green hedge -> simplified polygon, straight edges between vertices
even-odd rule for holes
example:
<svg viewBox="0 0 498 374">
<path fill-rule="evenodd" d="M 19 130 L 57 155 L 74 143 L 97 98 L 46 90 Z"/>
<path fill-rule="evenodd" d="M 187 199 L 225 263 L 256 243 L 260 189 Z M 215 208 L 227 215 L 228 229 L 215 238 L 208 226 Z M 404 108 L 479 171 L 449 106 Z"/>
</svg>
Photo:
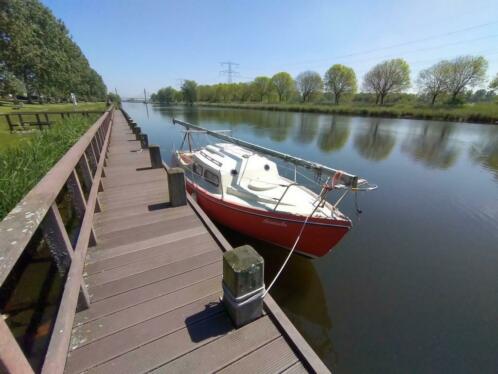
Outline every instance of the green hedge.
<svg viewBox="0 0 498 374">
<path fill-rule="evenodd" d="M 13 209 L 16 205 L 37 183 L 66 152 L 87 130 L 96 119 L 97 115 L 86 118 L 75 118 L 67 119 L 49 129 L 38 132 L 18 145 L 6 149 L 0 153 L 0 220 Z"/>
</svg>

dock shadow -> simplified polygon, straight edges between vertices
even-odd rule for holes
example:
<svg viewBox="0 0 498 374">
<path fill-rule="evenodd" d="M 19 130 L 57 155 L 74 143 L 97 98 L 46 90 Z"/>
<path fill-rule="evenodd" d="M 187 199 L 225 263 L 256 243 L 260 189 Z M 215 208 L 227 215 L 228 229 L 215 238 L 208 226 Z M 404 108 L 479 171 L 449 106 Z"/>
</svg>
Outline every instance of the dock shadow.
<svg viewBox="0 0 498 374">
<path fill-rule="evenodd" d="M 151 211 L 155 211 L 170 208 L 171 206 L 172 205 L 168 202 L 163 202 L 159 203 L 148 205 L 148 210 Z"/>
<path fill-rule="evenodd" d="M 140 168 L 136 168 L 136 171 L 140 171 L 151 170 L 154 168 L 150 167 L 142 167 Z"/>
<path fill-rule="evenodd" d="M 227 334 L 229 332 L 234 329 L 234 328 L 229 318 L 225 312 L 221 302 L 211 302 L 206 304 L 204 310 L 195 314 L 191 315 L 185 319 L 185 324 L 192 341 L 195 342 L 201 342 L 207 339 Z"/>
</svg>

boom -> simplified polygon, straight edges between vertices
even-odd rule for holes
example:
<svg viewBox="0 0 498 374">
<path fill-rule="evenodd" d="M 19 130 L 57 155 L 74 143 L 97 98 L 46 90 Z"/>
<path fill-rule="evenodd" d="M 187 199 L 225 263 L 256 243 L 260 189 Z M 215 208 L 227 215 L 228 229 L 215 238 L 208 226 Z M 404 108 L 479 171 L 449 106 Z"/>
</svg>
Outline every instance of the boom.
<svg viewBox="0 0 498 374">
<path fill-rule="evenodd" d="M 317 173 L 327 175 L 333 178 L 337 181 L 341 181 L 344 185 L 353 188 L 357 188 L 358 184 L 358 176 L 347 173 L 343 171 L 337 170 L 321 164 L 309 161 L 283 153 L 264 147 L 260 146 L 232 137 L 216 131 L 209 130 L 204 128 L 184 121 L 178 120 L 173 118 L 173 123 L 178 124 L 185 127 L 187 130 L 192 129 L 199 132 L 204 132 L 212 136 L 225 141 L 239 145 L 243 147 L 281 159 L 312 170 Z"/>
</svg>

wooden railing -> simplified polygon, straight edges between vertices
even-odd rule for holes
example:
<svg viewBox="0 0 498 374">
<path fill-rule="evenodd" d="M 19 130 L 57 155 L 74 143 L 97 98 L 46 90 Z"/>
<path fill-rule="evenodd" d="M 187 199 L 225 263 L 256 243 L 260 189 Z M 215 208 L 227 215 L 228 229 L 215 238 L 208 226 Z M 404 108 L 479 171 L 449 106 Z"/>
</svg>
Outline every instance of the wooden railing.
<svg viewBox="0 0 498 374">
<path fill-rule="evenodd" d="M 113 119 L 113 111 L 110 107 L 69 150 L 44 177 L 0 223 L 0 287 L 4 286 L 6 281 L 20 258 L 32 241 L 40 236 L 45 242 L 59 270 L 65 272 L 65 281 L 60 303 L 41 371 L 43 373 L 63 373 L 74 317 L 77 310 L 88 308 L 89 300 L 83 280 L 83 271 L 87 248 L 96 244 L 97 240 L 93 228 L 93 215 L 100 210 L 97 193 L 102 190 L 101 179 L 110 137 Z M 0 318 L 0 372 L 25 373 L 34 373 L 32 368 L 4 318 Z M 76 240 L 71 241 L 57 205 L 57 198 L 63 189 L 69 193 L 72 208 L 82 216 Z"/>
</svg>

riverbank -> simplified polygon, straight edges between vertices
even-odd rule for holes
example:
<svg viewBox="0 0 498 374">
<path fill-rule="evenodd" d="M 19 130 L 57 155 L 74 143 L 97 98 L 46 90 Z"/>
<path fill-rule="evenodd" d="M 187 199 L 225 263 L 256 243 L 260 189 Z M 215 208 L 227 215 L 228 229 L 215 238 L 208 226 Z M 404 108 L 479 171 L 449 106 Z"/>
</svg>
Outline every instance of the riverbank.
<svg viewBox="0 0 498 374">
<path fill-rule="evenodd" d="M 402 105 L 384 106 L 362 105 L 289 104 L 237 103 L 203 103 L 197 103 L 197 106 L 245 109 L 254 109 L 278 111 L 306 112 L 332 114 L 361 116 L 366 117 L 378 117 L 433 120 L 460 122 L 468 122 L 494 124 L 498 124 L 498 103 L 486 103 L 466 104 L 460 107 L 455 107 L 441 106 L 433 107 Z"/>
<path fill-rule="evenodd" d="M 66 111 L 70 111 L 74 110 L 74 106 L 71 104 L 26 104 L 19 109 L 15 109 L 15 106 L 11 102 L 0 101 L 0 114 L 30 112 L 41 112 L 45 111 L 49 112 Z M 20 143 L 25 139 L 30 137 L 35 133 L 11 134 L 4 118 L 0 116 L 0 152 L 11 146 L 14 146 Z M 101 111 L 99 110 L 105 111 L 106 105 L 104 102 L 91 102 L 87 103 L 79 103 L 76 110 Z"/>
</svg>

